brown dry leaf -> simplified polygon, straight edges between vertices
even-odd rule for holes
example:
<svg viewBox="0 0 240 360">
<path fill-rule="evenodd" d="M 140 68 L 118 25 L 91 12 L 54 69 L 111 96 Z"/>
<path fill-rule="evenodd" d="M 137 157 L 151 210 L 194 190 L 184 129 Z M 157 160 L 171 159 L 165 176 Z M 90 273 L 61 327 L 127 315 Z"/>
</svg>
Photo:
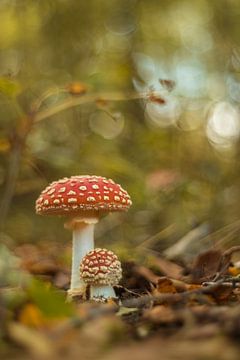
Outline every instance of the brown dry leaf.
<svg viewBox="0 0 240 360">
<path fill-rule="evenodd" d="M 156 289 L 157 293 L 168 293 L 172 294 L 177 293 L 176 287 L 174 285 L 172 280 L 168 278 L 164 277 L 162 277 L 158 279 L 157 285 Z"/>
<path fill-rule="evenodd" d="M 196 340 L 186 340 L 181 338 L 177 339 L 172 337 L 168 338 L 161 338 L 159 335 L 154 337 L 140 343 L 134 343 L 126 347 L 125 344 L 120 347 L 114 349 L 106 354 L 103 355 L 98 359 L 103 360 L 130 360 L 134 359 L 141 360 L 155 360 L 159 359 L 166 360 L 181 360 L 179 359 L 192 360 L 216 360 L 214 359 L 223 360 L 235 360 L 239 359 L 239 350 L 238 346 L 220 336 L 206 339 L 200 339 L 196 344 Z"/>
<path fill-rule="evenodd" d="M 178 279 L 178 280 L 182 278 L 183 270 L 183 268 L 179 265 L 166 259 L 159 257 L 153 257 L 152 260 L 153 265 L 157 267 L 163 274 L 169 277 L 174 279 Z"/>
<path fill-rule="evenodd" d="M 121 318 L 114 315 L 106 315 L 103 317 L 97 318 L 93 320 L 86 323 L 81 332 L 81 339 L 85 339 L 85 343 L 89 343 L 93 342 L 97 345 L 102 346 L 106 345 L 110 342 L 117 342 L 123 338 L 126 332 L 126 328 L 124 323 Z"/>
<path fill-rule="evenodd" d="M 99 359 L 101 354 L 106 353 L 107 349 L 111 349 L 113 346 L 126 339 L 127 329 L 124 323 L 120 318 L 113 315 L 105 315 L 105 316 L 87 321 L 81 328 L 73 327 L 68 327 L 68 326 L 60 331 L 57 336 L 53 335 L 55 341 L 54 345 L 57 346 L 59 358 L 71 359 L 92 359 Z"/>
<path fill-rule="evenodd" d="M 38 247 L 34 245 L 30 244 L 22 244 L 24 245 L 17 246 L 15 249 L 14 253 L 19 257 L 22 259 L 22 267 L 27 270 L 28 270 L 28 266 L 35 262 L 39 260 L 40 256 L 40 252 Z"/>
<path fill-rule="evenodd" d="M 28 266 L 28 271 L 29 271 L 33 274 L 46 274 L 53 275 L 57 273 L 60 270 L 59 267 L 52 259 L 48 258 L 40 258 L 39 261 Z"/>
<path fill-rule="evenodd" d="M 222 262 L 222 252 L 219 250 L 208 250 L 198 255 L 193 264 L 191 268 L 191 278 L 192 282 L 197 283 L 202 283 L 202 282 L 211 280 L 217 274 L 220 269 Z"/>
<path fill-rule="evenodd" d="M 64 273 L 66 272 L 59 271 L 54 278 L 53 283 L 56 287 L 61 289 L 65 289 L 69 286 L 70 278 L 70 274 Z"/>
<path fill-rule="evenodd" d="M 222 284 L 217 287 L 211 295 L 212 295 L 214 299 L 218 302 L 223 302 L 231 299 L 230 298 L 230 297 L 233 293 L 233 288 L 230 286 L 226 286 Z"/>
<path fill-rule="evenodd" d="M 55 258 L 49 256 L 50 251 L 46 252 L 44 248 L 41 248 L 34 245 L 28 244 L 24 244 L 19 246 L 15 249 L 15 254 L 20 257 L 22 261 L 20 266 L 25 270 L 29 271 L 33 274 L 54 275 L 61 269 Z"/>
<path fill-rule="evenodd" d="M 145 319 L 147 319 L 154 323 L 159 324 L 166 324 L 173 323 L 180 320 L 179 316 L 173 310 L 173 309 L 167 306 L 163 305 L 159 305 L 145 311 L 143 315 Z"/>
<path fill-rule="evenodd" d="M 220 330 L 218 325 L 210 323 L 211 324 L 206 324 L 199 326 L 193 327 L 185 329 L 184 334 L 186 339 L 190 339 L 193 340 L 198 341 L 201 339 L 205 339 L 212 338 L 220 334 Z"/>
<path fill-rule="evenodd" d="M 143 276 L 145 279 L 154 284 L 158 284 L 157 283 L 159 279 L 159 276 L 155 275 L 151 270 L 143 266 L 134 266 L 134 272 L 138 274 L 139 275 Z"/>
<path fill-rule="evenodd" d="M 38 331 L 29 328 L 21 324 L 14 322 L 10 322 L 7 328 L 8 334 L 11 339 L 18 344 L 22 346 L 31 354 L 33 359 L 47 359 L 54 358 L 55 350 L 52 343 L 50 341 L 44 334 Z"/>
<path fill-rule="evenodd" d="M 195 290 L 202 288 L 202 285 L 198 284 L 186 284 L 187 288 L 188 291 Z"/>
</svg>

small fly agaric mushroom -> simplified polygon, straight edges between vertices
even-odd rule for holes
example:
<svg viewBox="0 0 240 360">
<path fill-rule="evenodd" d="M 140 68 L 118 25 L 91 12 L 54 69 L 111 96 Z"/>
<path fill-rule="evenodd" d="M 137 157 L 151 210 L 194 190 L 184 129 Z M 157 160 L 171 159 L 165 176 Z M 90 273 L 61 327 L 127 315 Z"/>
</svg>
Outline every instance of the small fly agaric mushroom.
<svg viewBox="0 0 240 360">
<path fill-rule="evenodd" d="M 120 185 L 116 184 L 113 180 L 98 176 L 83 175 L 81 176 L 74 176 L 56 181 L 50 184 L 40 195 L 36 202 L 36 213 L 42 215 L 65 215 L 69 218 L 64 227 L 73 230 L 72 272 L 69 296 L 80 294 L 84 293 L 85 287 L 83 282 L 79 277 L 79 265 L 82 259 L 88 252 L 94 248 L 94 226 L 99 220 L 101 216 L 110 212 L 119 211 L 126 211 L 130 207 L 132 203 L 128 194 Z"/>
<path fill-rule="evenodd" d="M 113 252 L 106 249 L 97 248 L 85 255 L 80 265 L 80 276 L 86 284 L 90 285 L 90 299 L 98 301 L 104 301 L 109 298 L 116 298 L 116 295 L 113 286 L 118 284 L 122 276 L 121 264 L 117 257 Z"/>
</svg>

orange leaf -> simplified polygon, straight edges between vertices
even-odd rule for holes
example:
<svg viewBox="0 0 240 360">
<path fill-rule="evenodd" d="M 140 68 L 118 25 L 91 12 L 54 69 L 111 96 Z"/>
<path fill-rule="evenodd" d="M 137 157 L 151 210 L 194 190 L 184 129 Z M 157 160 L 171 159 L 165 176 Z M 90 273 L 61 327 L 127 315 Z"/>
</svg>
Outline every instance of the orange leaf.
<svg viewBox="0 0 240 360">
<path fill-rule="evenodd" d="M 31 303 L 27 303 L 21 311 L 19 317 L 19 322 L 24 325 L 32 327 L 38 328 L 44 325 L 45 325 L 45 320 L 43 315 L 37 306 Z"/>
<path fill-rule="evenodd" d="M 158 279 L 157 286 L 157 291 L 160 293 L 171 293 L 173 294 L 177 292 L 177 291 L 172 281 L 172 280 L 169 279 L 165 277 L 162 277 Z"/>
</svg>

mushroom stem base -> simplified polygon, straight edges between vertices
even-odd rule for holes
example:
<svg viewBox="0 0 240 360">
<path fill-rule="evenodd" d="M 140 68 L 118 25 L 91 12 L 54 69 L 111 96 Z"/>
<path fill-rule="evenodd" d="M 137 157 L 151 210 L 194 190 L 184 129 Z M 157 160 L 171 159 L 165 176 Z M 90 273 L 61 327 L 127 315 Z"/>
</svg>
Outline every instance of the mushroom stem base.
<svg viewBox="0 0 240 360">
<path fill-rule="evenodd" d="M 91 286 L 90 289 L 90 299 L 98 301 L 105 300 L 109 298 L 115 298 L 117 297 L 114 290 L 112 286 L 108 285 L 104 285 L 100 286 Z"/>
</svg>

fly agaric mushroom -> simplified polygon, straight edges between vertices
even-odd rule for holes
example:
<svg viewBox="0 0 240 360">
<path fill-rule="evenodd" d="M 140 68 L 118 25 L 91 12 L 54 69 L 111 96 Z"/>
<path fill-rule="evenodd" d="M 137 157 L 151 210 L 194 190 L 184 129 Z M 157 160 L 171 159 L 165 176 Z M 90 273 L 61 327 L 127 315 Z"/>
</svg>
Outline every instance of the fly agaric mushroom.
<svg viewBox="0 0 240 360">
<path fill-rule="evenodd" d="M 83 294 L 85 287 L 83 282 L 79 277 L 79 265 L 85 255 L 94 248 L 94 226 L 99 220 L 101 216 L 110 212 L 119 211 L 126 211 L 130 207 L 132 203 L 128 194 L 120 185 L 116 184 L 113 180 L 98 176 L 83 175 L 81 176 L 73 176 L 69 178 L 65 178 L 51 183 L 40 195 L 36 202 L 36 213 L 42 215 L 56 215 L 67 216 L 68 220 L 65 224 L 65 228 L 71 229 L 73 233 L 72 267 L 71 280 L 69 295 L 79 294 Z"/>
<path fill-rule="evenodd" d="M 116 295 L 113 286 L 118 284 L 122 276 L 121 264 L 117 257 L 113 252 L 106 249 L 96 248 L 85 255 L 80 265 L 80 276 L 87 285 L 90 285 L 90 299 L 98 301 L 104 301 L 109 298 L 116 298 Z"/>
</svg>

